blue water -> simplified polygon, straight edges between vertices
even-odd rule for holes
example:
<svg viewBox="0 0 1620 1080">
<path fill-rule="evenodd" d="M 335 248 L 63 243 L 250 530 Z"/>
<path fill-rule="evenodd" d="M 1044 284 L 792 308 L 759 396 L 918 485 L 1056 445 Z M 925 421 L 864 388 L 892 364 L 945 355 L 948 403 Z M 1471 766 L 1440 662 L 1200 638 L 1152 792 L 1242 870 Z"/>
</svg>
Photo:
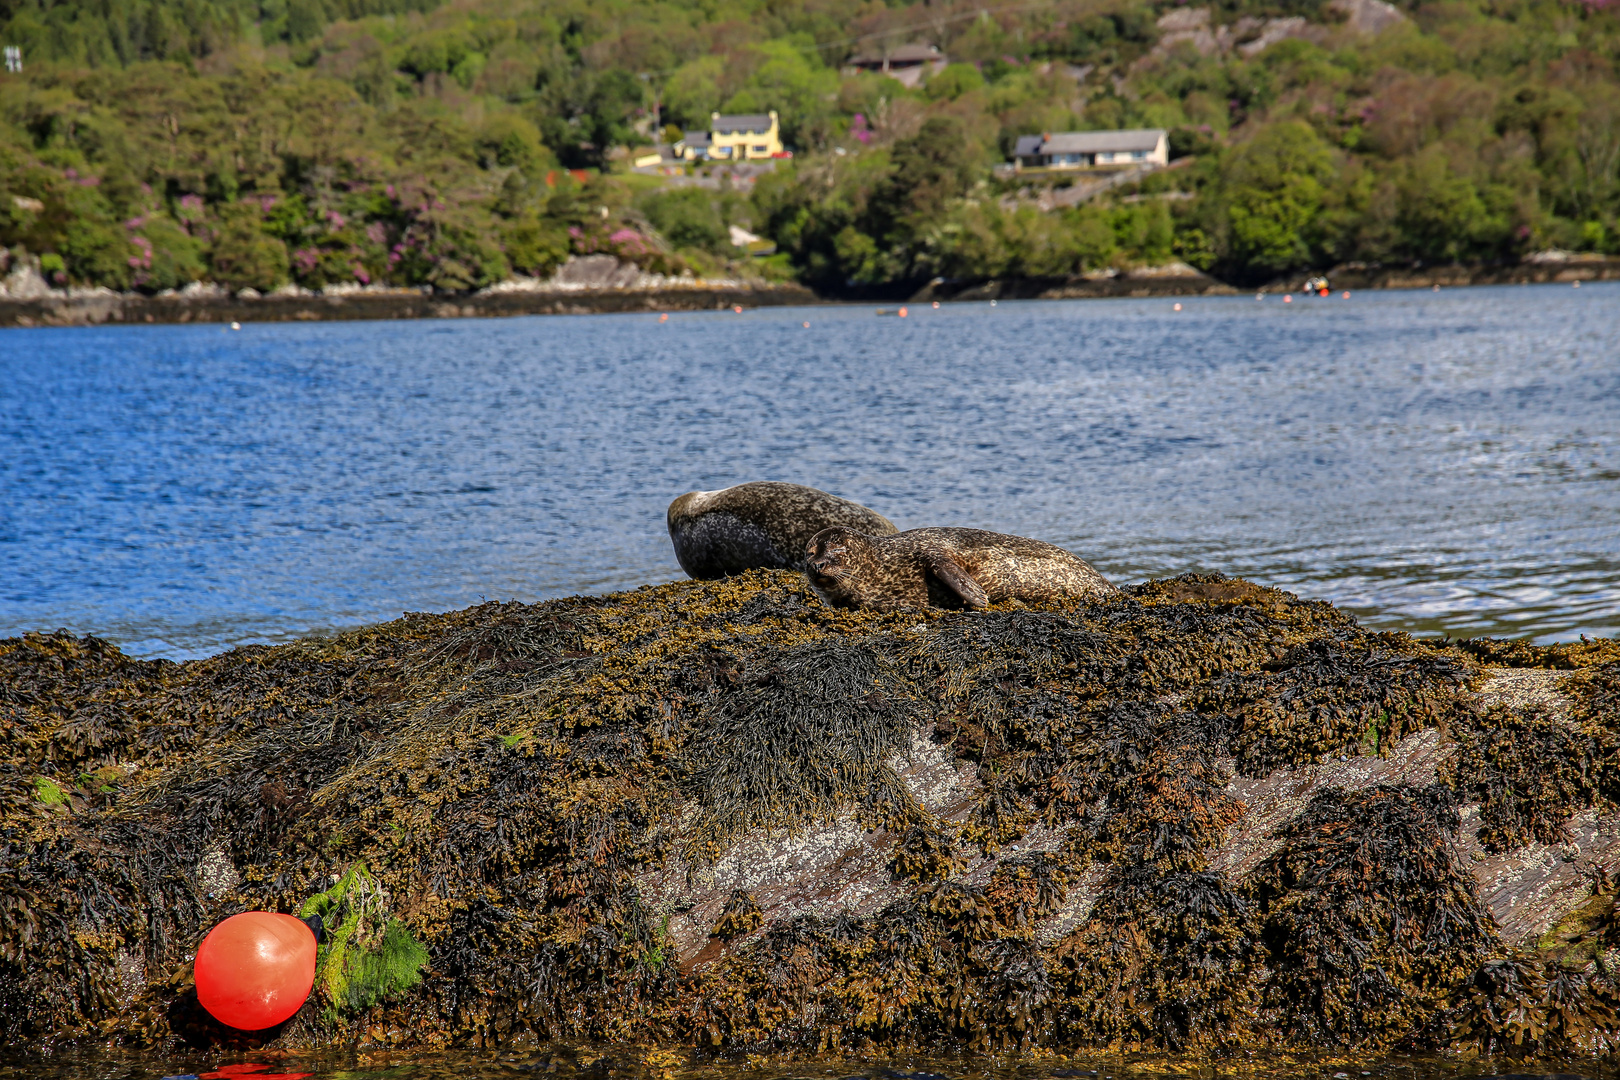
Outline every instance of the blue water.
<svg viewBox="0 0 1620 1080">
<path fill-rule="evenodd" d="M 903 528 L 950 523 L 1032 535 L 1070 547 L 1118 581 L 1213 569 L 1347 605 L 1375 627 L 1554 640 L 1620 632 L 1620 284 L 1355 294 L 1350 300 L 1225 298 L 1161 300 L 962 304 L 880 318 L 871 306 L 716 313 L 328 324 L 0 330 L 0 635 L 62 626 L 111 638 L 133 654 L 182 658 L 479 602 L 617 589 L 679 577 L 663 523 L 672 496 L 763 477 L 811 484 L 873 505 Z"/>
</svg>

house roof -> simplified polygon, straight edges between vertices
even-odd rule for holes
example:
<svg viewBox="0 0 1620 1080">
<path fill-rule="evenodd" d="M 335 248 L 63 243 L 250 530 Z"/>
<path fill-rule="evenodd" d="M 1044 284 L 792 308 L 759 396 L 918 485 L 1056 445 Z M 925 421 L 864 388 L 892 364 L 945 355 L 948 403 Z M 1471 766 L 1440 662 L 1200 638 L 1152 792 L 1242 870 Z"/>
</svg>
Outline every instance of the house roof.
<svg viewBox="0 0 1620 1080">
<path fill-rule="evenodd" d="M 1164 129 L 1136 129 L 1134 130 L 1069 132 L 1020 137 L 1016 142 L 1015 156 L 1027 156 L 1051 154 L 1098 153 L 1154 150 L 1166 135 Z"/>
<path fill-rule="evenodd" d="M 684 134 L 683 140 L 688 147 L 697 148 L 707 148 L 713 143 L 709 131 L 692 131 Z"/>
<path fill-rule="evenodd" d="M 767 132 L 771 126 L 771 117 L 766 114 L 739 114 L 735 115 L 718 115 L 711 118 L 710 130 L 728 133 L 743 131 Z"/>
<path fill-rule="evenodd" d="M 907 44 L 891 49 L 887 55 L 888 63 L 892 66 L 924 63 L 945 58 L 937 46 L 914 44 Z M 881 67 L 885 59 L 884 55 L 880 53 L 862 55 L 855 58 L 850 62 L 854 67 Z"/>
</svg>

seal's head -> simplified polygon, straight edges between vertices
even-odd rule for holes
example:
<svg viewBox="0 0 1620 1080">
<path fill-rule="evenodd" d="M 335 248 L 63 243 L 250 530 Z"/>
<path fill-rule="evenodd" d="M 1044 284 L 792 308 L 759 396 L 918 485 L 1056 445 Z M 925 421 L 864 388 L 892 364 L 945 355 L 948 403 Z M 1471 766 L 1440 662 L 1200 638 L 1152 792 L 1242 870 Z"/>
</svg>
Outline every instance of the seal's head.
<svg viewBox="0 0 1620 1080">
<path fill-rule="evenodd" d="M 862 592 L 860 581 L 863 572 L 875 565 L 878 560 L 870 537 L 853 529 L 834 526 L 815 533 L 806 546 L 806 575 L 813 590 L 829 605 L 843 607 L 861 606 Z"/>
<path fill-rule="evenodd" d="M 713 492 L 693 491 L 680 496 L 669 504 L 666 517 L 667 523 L 672 531 L 700 513 L 707 497 Z"/>
</svg>

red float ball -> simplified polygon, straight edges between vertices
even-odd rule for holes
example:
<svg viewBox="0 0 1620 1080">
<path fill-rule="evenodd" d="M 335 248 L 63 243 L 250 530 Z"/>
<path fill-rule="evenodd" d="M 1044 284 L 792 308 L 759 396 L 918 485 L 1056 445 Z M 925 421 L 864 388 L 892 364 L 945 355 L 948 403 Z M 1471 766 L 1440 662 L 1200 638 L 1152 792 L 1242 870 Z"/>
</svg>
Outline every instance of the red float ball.
<svg viewBox="0 0 1620 1080">
<path fill-rule="evenodd" d="M 264 912 L 245 912 L 224 920 L 207 935 L 198 950 L 194 964 L 195 982 L 199 1003 L 221 1023 L 243 1030 L 254 1031 L 272 1027 L 294 1016 L 313 988 L 318 943 L 308 925 L 289 915 Z"/>
</svg>

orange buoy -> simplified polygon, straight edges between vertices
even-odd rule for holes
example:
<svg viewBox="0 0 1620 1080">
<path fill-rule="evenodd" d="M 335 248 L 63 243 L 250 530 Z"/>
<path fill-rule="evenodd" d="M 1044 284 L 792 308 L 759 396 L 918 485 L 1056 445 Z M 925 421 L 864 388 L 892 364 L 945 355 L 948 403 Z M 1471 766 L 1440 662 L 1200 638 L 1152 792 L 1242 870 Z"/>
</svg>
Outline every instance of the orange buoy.
<svg viewBox="0 0 1620 1080">
<path fill-rule="evenodd" d="M 1292 298 L 1291 294 L 1285 294 L 1284 299 L 1284 303 L 1291 303 L 1293 298 Z"/>
<path fill-rule="evenodd" d="M 241 1030 L 256 1031 L 276 1026 L 294 1015 L 310 995 L 315 975 L 317 941 L 309 926 L 290 915 L 253 911 L 231 916 L 211 930 L 197 950 L 194 969 L 198 1000 L 209 1013 L 222 1023 Z"/>
<path fill-rule="evenodd" d="M 905 307 L 901 307 L 898 311 L 898 316 L 902 318 L 907 317 L 908 313 L 908 309 Z"/>
<path fill-rule="evenodd" d="M 269 1065 L 254 1063 L 223 1065 L 217 1070 L 197 1074 L 198 1080 L 240 1080 L 249 1076 L 254 1080 L 303 1080 L 315 1074 L 308 1072 L 267 1072 Z"/>
</svg>

